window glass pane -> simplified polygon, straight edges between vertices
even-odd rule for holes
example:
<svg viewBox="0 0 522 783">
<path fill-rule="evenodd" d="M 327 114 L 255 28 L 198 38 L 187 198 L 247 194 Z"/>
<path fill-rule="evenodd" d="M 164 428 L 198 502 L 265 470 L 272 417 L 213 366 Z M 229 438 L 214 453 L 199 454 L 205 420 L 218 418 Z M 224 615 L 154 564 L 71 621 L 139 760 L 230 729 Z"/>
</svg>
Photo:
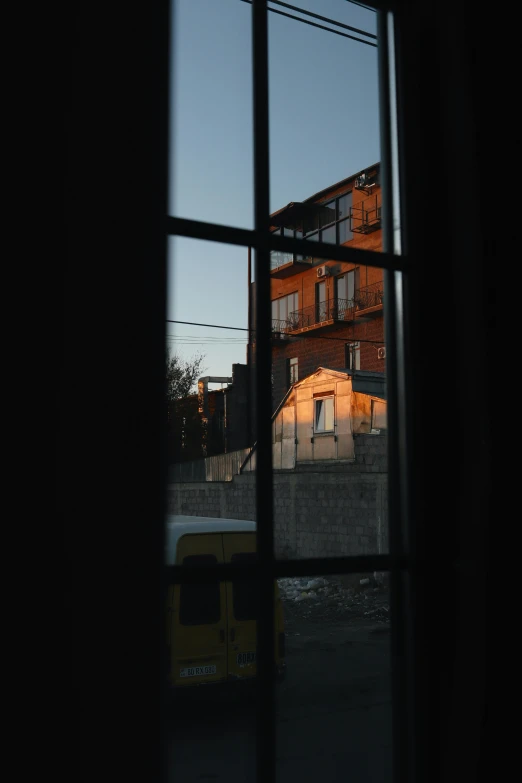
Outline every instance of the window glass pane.
<svg viewBox="0 0 522 783">
<path fill-rule="evenodd" d="M 360 370 L 360 343 L 348 343 L 346 346 L 346 351 L 345 355 L 346 361 L 346 367 L 351 370 Z M 371 429 L 373 429 L 373 400 L 372 403 L 372 412 Z M 383 400 L 384 409 L 386 406 Z"/>
<path fill-rule="evenodd" d="M 315 431 L 324 430 L 324 415 L 323 402 L 324 401 L 320 400 L 315 402 Z"/>
<path fill-rule="evenodd" d="M 327 242 L 330 243 L 335 244 L 336 240 L 336 227 L 337 226 L 333 225 L 321 231 L 321 238 L 323 242 Z"/>
<path fill-rule="evenodd" d="M 324 429 L 327 431 L 334 429 L 334 403 L 333 399 L 325 399 L 325 414 Z"/>
<path fill-rule="evenodd" d="M 190 626 L 218 623 L 221 615 L 219 581 L 211 584 L 182 584 L 180 590 L 180 624 Z M 184 565 L 208 566 L 217 564 L 217 558 L 212 555 L 194 555 L 185 557 L 183 561 Z"/>
<path fill-rule="evenodd" d="M 392 715 L 389 582 L 388 573 L 371 573 L 285 578 L 278 580 L 284 611 L 286 635 L 286 676 L 276 689 L 277 709 L 276 737 L 277 747 L 276 783 L 331 781 L 349 781 L 353 783 L 392 783 Z M 333 534 L 325 527 L 318 535 L 320 547 Z"/>
<path fill-rule="evenodd" d="M 386 409 L 386 368 L 382 269 L 315 257 L 313 264 L 286 277 L 271 279 L 272 297 L 299 293 L 297 315 L 291 322 L 283 339 L 274 339 L 272 345 L 272 371 L 274 531 L 274 544 L 277 558 L 292 558 L 385 553 L 388 545 L 388 481 L 387 426 L 375 426 L 374 400 L 382 400 L 382 408 Z M 318 543 L 323 525 L 340 533 L 339 540 L 326 549 Z M 290 382 L 289 359 L 298 358 L 299 376 L 295 387 Z M 363 539 L 356 531 L 360 524 L 363 519 L 366 532 Z M 318 280 L 318 272 L 323 266 L 327 272 Z M 317 411 L 313 401 L 324 401 Z"/>
<path fill-rule="evenodd" d="M 253 350 L 248 338 L 249 317 L 255 323 L 253 303 L 248 301 L 253 285 L 248 286 L 248 249 L 243 247 L 177 237 L 168 241 L 168 291 L 166 336 L 168 355 L 166 359 L 168 406 L 167 441 L 169 513 L 199 514 L 216 517 L 215 508 L 198 509 L 197 501 L 191 491 L 193 481 L 207 481 L 213 476 L 231 476 L 232 462 L 223 455 L 237 452 L 235 465 L 253 444 L 253 419 L 251 405 L 251 371 Z"/>
<path fill-rule="evenodd" d="M 251 6 L 234 0 L 173 0 L 172 15 L 170 126 L 169 131 L 171 143 L 169 200 L 168 209 L 170 215 L 253 229 L 253 127 Z"/>
<path fill-rule="evenodd" d="M 343 244 L 353 239 L 353 233 L 350 227 L 350 220 L 349 218 L 342 221 L 338 223 L 339 239 L 339 244 Z"/>
<path fill-rule="evenodd" d="M 293 384 L 293 383 L 297 382 L 298 378 L 298 359 L 299 358 L 295 357 L 288 360 L 289 362 L 289 384 Z"/>
<path fill-rule="evenodd" d="M 351 270 L 346 274 L 347 282 L 347 298 L 351 300 L 354 299 L 357 288 L 358 288 L 357 283 L 357 270 Z"/>
<path fill-rule="evenodd" d="M 340 219 L 345 218 L 350 216 L 350 209 L 352 202 L 352 193 L 348 192 L 342 196 L 338 200 L 338 218 Z"/>
</svg>

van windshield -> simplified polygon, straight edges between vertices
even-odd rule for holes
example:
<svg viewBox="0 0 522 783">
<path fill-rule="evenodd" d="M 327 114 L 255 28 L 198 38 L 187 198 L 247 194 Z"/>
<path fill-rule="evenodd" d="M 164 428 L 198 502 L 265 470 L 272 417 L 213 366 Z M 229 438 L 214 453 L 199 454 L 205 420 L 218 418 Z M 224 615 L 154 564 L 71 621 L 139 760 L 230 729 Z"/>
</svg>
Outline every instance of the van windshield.
<svg viewBox="0 0 522 783">
<path fill-rule="evenodd" d="M 180 593 L 180 624 L 185 625 L 200 625 L 218 623 L 220 619 L 220 591 L 219 580 L 208 584 L 181 584 Z M 213 555 L 191 555 L 183 558 L 183 564 L 193 566 L 207 566 L 217 564 L 217 558 Z"/>
<path fill-rule="evenodd" d="M 255 620 L 257 616 L 257 606 L 256 583 L 253 581 L 233 581 L 232 585 L 233 593 L 233 610 L 235 619 L 239 621 Z M 256 553 L 251 552 L 249 553 L 236 553 L 232 555 L 231 562 L 254 562 L 256 558 Z"/>
</svg>

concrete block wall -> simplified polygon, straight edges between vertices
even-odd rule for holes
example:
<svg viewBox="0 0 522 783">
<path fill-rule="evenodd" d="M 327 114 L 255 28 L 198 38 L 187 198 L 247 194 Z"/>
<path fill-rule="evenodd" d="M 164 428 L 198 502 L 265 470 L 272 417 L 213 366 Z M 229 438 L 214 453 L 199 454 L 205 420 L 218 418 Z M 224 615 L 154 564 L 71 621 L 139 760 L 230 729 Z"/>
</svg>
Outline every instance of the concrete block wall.
<svg viewBox="0 0 522 783">
<path fill-rule="evenodd" d="M 278 557 L 298 558 L 326 556 L 388 553 L 388 509 L 386 435 L 355 435 L 356 462 L 299 465 L 295 471 L 274 471 L 273 477 L 275 550 Z M 169 485 L 167 489 L 168 513 L 256 520 L 256 473 L 238 475 L 230 482 L 207 482 Z"/>
</svg>

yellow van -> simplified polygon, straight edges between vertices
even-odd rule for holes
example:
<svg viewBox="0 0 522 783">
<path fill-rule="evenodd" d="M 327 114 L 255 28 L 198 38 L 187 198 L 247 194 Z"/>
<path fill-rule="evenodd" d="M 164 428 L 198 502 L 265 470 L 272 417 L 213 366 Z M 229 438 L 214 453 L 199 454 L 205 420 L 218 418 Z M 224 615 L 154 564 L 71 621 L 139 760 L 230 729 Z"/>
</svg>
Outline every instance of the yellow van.
<svg viewBox="0 0 522 783">
<path fill-rule="evenodd" d="M 168 587 L 167 604 L 167 676 L 169 685 L 175 688 L 201 684 L 246 680 L 256 676 L 256 626 L 253 584 L 245 581 L 204 584 L 173 584 Z M 167 566 L 184 564 L 201 566 L 241 561 L 254 560 L 256 547 L 256 523 L 248 520 L 169 515 L 166 521 L 166 562 Z M 285 637 L 282 601 L 276 583 L 275 592 L 275 669 L 277 678 L 281 679 L 285 672 Z"/>
</svg>

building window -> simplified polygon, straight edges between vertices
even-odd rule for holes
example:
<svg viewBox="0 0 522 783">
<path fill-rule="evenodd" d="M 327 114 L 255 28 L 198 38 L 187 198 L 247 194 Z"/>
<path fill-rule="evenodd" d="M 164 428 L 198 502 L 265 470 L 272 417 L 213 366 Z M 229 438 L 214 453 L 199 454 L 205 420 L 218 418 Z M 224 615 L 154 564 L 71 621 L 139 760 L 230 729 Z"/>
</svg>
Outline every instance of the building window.
<svg viewBox="0 0 522 783">
<path fill-rule="evenodd" d="M 352 202 L 352 192 L 350 191 L 341 196 L 330 201 L 323 205 L 317 205 L 323 207 L 322 211 L 308 219 L 304 226 L 304 233 L 306 238 L 313 241 L 319 240 L 325 242 L 333 244 L 342 244 L 353 239 L 353 234 L 350 223 L 351 218 L 350 214 Z"/>
<path fill-rule="evenodd" d="M 332 244 L 343 244 L 353 239 L 353 233 L 351 227 L 352 190 L 324 204 L 318 204 L 322 209 L 316 213 L 308 216 L 303 222 L 302 229 L 278 228 L 273 231 L 273 235 L 281 235 L 293 237 L 300 239 L 304 237 L 310 241 L 320 241 Z M 302 260 L 306 257 L 301 255 L 278 251 L 271 251 L 271 269 L 275 269 L 293 260 L 298 261 Z"/>
<path fill-rule="evenodd" d="M 271 269 L 276 269 L 284 265 L 293 261 L 294 255 L 295 254 L 282 251 L 272 250 L 270 254 L 270 265 Z M 291 232 L 287 229 L 281 229 L 279 228 L 274 231 L 274 235 L 283 235 L 288 236 L 289 232 L 293 236 L 293 231 Z"/>
<path fill-rule="evenodd" d="M 356 297 L 359 287 L 359 267 L 335 278 L 335 316 L 339 319 L 345 318 L 347 312 L 351 311 L 355 308 Z"/>
<path fill-rule="evenodd" d="M 345 360 L 346 368 L 352 370 L 360 370 L 360 342 L 351 342 L 345 344 Z"/>
<path fill-rule="evenodd" d="M 275 322 L 284 321 L 284 326 L 288 326 L 292 319 L 290 318 L 291 314 L 297 311 L 299 306 L 298 301 L 298 292 L 294 292 L 286 296 L 276 299 L 272 301 L 272 320 Z M 278 328 L 278 324 L 274 324 L 274 328 Z"/>
<path fill-rule="evenodd" d="M 322 280 L 321 282 L 317 283 L 315 288 L 316 310 L 316 323 L 319 323 L 328 319 L 328 307 L 327 294 L 326 281 Z"/>
<path fill-rule="evenodd" d="M 289 386 L 298 381 L 298 357 L 294 357 L 287 360 L 287 385 Z"/>
<path fill-rule="evenodd" d="M 329 432 L 334 430 L 334 398 L 333 397 L 323 397 L 314 400 L 314 432 L 318 433 L 325 432 Z"/>
</svg>

